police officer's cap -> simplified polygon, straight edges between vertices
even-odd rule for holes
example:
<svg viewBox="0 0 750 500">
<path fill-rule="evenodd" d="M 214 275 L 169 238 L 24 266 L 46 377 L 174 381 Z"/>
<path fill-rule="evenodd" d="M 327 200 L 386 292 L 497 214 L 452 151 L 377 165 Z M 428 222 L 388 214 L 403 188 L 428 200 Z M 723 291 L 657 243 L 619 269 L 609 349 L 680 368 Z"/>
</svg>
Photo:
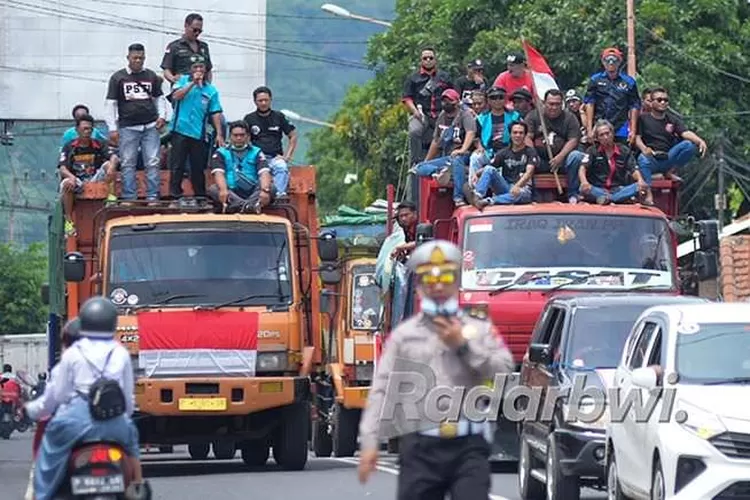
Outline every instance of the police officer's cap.
<svg viewBox="0 0 750 500">
<path fill-rule="evenodd" d="M 454 272 L 460 269 L 462 254 L 459 248 L 451 242 L 444 240 L 433 240 L 417 246 L 409 259 L 409 265 L 411 270 L 417 274 L 450 272 Z"/>
</svg>

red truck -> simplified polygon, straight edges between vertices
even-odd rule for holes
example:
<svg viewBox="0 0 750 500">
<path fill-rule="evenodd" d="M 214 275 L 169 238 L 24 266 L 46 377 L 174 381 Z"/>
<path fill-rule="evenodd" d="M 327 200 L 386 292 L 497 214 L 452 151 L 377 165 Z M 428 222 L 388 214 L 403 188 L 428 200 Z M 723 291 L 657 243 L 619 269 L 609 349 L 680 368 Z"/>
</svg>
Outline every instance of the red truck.
<svg viewBox="0 0 750 500">
<path fill-rule="evenodd" d="M 462 306 L 486 314 L 511 350 L 518 368 L 525 353 L 535 324 L 548 298 L 558 290 L 573 293 L 645 291 L 676 295 L 681 294 L 676 248 L 678 241 L 670 220 L 678 213 L 677 183 L 667 179 L 653 180 L 654 206 L 571 204 L 558 202 L 557 182 L 550 173 L 534 176 L 535 202 L 527 205 L 491 206 L 482 211 L 470 206 L 456 208 L 452 200 L 452 186 L 441 186 L 432 178 L 418 178 L 416 182 L 420 224 L 417 229 L 417 239 L 445 239 L 456 243 L 463 251 L 460 299 Z M 500 420 L 494 430 L 493 460 L 517 460 L 518 453 L 515 424 Z M 412 293 L 392 295 L 385 307 L 392 311 L 404 309 L 403 300 L 410 300 L 414 305 L 405 316 L 418 310 L 418 300 Z M 394 318 L 388 326 L 396 324 L 400 318 Z"/>
</svg>

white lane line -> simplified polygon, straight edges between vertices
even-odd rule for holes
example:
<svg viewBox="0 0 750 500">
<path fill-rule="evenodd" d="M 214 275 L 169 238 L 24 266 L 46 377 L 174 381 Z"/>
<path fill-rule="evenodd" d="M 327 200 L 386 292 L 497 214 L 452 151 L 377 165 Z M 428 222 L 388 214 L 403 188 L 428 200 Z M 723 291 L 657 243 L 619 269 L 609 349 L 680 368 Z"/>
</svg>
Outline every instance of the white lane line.
<svg viewBox="0 0 750 500">
<path fill-rule="evenodd" d="M 34 500 L 34 492 L 33 488 L 34 472 L 35 464 L 33 461 L 31 466 L 29 476 L 29 480 L 27 484 L 27 488 L 25 493 L 24 500 Z"/>
<path fill-rule="evenodd" d="M 398 466 L 386 463 L 381 461 L 376 466 L 376 470 L 397 476 L 399 472 Z M 336 461 L 341 463 L 345 463 L 353 465 L 358 465 L 359 461 L 355 458 L 345 457 L 331 457 L 330 460 Z M 511 500 L 511 499 L 500 495 L 490 494 L 489 497 L 490 500 Z"/>
</svg>

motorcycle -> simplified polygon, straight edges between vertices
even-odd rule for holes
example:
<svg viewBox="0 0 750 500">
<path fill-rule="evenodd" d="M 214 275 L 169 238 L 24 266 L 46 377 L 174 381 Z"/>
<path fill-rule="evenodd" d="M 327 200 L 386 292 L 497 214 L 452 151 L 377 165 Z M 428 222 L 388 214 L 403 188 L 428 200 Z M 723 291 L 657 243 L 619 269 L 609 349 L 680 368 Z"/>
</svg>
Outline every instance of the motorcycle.
<svg viewBox="0 0 750 500">
<path fill-rule="evenodd" d="M 15 427 L 14 416 L 14 402 L 6 401 L 4 397 L 0 402 L 0 438 L 7 440 L 9 439 Z"/>
</svg>

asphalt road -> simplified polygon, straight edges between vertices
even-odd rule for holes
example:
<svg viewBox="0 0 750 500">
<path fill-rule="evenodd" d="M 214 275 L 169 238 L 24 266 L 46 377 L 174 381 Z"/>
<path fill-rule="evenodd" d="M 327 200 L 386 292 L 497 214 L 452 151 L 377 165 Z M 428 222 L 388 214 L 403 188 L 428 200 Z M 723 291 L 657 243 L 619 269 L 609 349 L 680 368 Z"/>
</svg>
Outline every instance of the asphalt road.
<svg viewBox="0 0 750 500">
<path fill-rule="evenodd" d="M 265 467 L 249 470 L 238 457 L 234 460 L 220 461 L 210 459 L 199 462 L 190 460 L 185 448 L 177 447 L 174 454 L 147 453 L 143 455 L 145 474 L 151 482 L 155 500 L 187 500 L 203 498 L 212 498 L 226 500 L 247 499 L 249 492 L 262 492 L 264 500 L 280 500 L 295 496 L 313 500 L 349 499 L 390 500 L 395 498 L 397 469 L 395 456 L 384 455 L 377 472 L 365 486 L 359 485 L 356 475 L 356 458 L 310 458 L 306 470 L 298 472 L 280 471 L 271 458 Z M 10 440 L 0 440 L 0 482 L 3 500 L 22 500 L 28 485 L 31 461 L 31 433 L 22 434 L 14 433 Z M 520 500 L 517 490 L 515 473 L 495 473 L 493 477 L 493 494 L 490 500 Z M 591 495 L 582 496 L 587 499 L 607 498 L 605 494 Z"/>
</svg>

